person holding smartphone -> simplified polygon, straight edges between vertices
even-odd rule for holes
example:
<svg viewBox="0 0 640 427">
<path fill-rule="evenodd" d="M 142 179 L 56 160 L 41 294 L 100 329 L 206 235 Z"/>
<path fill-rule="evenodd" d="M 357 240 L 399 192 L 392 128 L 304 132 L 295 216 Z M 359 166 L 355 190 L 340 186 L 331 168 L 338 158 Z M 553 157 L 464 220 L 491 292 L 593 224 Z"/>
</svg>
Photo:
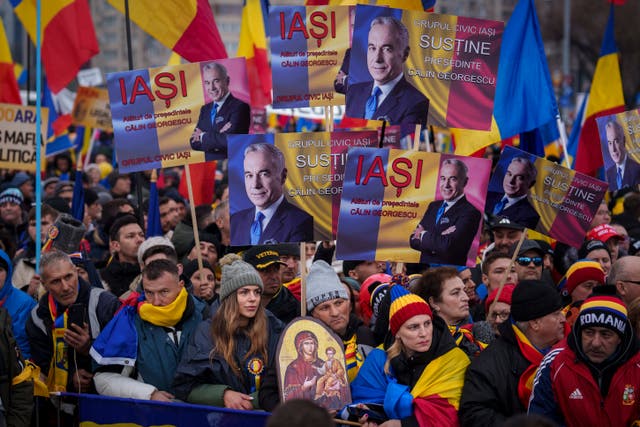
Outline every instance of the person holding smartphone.
<svg viewBox="0 0 640 427">
<path fill-rule="evenodd" d="M 28 318 L 25 327 L 31 347 L 31 358 L 47 379 L 48 391 L 94 392 L 91 356 L 88 355 L 91 344 L 111 319 L 120 305 L 117 297 L 104 289 L 93 287 L 78 276 L 77 270 L 67 253 L 57 250 L 53 250 L 42 255 L 40 262 L 41 279 L 46 292 Z"/>
<path fill-rule="evenodd" d="M 391 302 L 389 317 L 389 328 L 394 337 L 393 343 L 386 351 L 375 349 L 371 351 L 351 385 L 352 400 L 365 414 L 358 420 L 366 427 L 372 427 L 383 421 L 384 426 L 418 425 L 447 426 L 458 424 L 457 410 L 461 394 L 465 371 L 470 361 L 463 351 L 457 347 L 443 320 L 433 315 L 430 307 L 422 298 L 408 291 L 400 285 L 393 285 L 390 290 Z M 370 406 L 383 409 L 386 420 L 378 418 L 379 410 L 369 413 Z"/>
</svg>

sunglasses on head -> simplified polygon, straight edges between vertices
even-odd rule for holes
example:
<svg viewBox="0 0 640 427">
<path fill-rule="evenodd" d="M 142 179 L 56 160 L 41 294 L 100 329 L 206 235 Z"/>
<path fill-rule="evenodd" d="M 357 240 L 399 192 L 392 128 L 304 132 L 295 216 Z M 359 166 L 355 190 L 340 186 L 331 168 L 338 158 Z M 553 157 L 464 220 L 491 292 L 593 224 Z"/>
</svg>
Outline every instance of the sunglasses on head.
<svg viewBox="0 0 640 427">
<path fill-rule="evenodd" d="M 526 266 L 533 262 L 535 266 L 540 266 L 544 263 L 542 257 L 533 257 L 521 256 L 516 259 L 517 263 L 522 266 Z"/>
</svg>

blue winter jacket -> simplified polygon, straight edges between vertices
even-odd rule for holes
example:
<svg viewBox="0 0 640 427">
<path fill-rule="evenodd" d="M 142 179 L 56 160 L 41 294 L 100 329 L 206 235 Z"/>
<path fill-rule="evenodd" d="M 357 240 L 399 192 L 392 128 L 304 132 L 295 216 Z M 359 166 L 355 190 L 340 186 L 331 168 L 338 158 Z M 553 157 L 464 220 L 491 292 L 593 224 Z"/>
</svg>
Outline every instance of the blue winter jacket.
<svg viewBox="0 0 640 427">
<path fill-rule="evenodd" d="M 7 263 L 7 269 L 4 282 L 0 291 L 0 305 L 6 309 L 11 317 L 13 333 L 24 358 L 27 359 L 31 357 L 29 341 L 25 329 L 25 323 L 36 303 L 34 299 L 24 292 L 14 287 L 11 280 L 13 272 L 12 262 L 6 252 L 0 250 L 0 258 Z"/>
</svg>

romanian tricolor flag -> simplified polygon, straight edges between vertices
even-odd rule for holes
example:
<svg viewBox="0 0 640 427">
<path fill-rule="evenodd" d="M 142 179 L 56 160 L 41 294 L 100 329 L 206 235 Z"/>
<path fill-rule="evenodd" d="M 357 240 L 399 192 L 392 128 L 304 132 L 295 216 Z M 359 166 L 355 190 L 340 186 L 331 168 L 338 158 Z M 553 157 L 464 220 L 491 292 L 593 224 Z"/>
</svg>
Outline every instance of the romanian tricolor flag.
<svg viewBox="0 0 640 427">
<path fill-rule="evenodd" d="M 575 168 L 575 162 L 581 130 L 584 123 L 584 114 L 586 109 L 586 105 L 588 101 L 588 94 L 585 94 L 576 115 L 567 143 L 567 152 L 563 154 L 561 160 L 565 161 L 565 157 L 567 157 L 568 163 L 572 168 Z"/>
<path fill-rule="evenodd" d="M 247 73 L 248 75 L 252 107 L 264 108 L 267 105 L 271 104 L 271 70 L 269 63 L 267 54 L 266 27 L 266 18 L 268 15 L 266 0 L 245 0 L 243 9 L 239 43 L 237 54 L 238 57 L 244 56 L 246 59 Z"/>
<path fill-rule="evenodd" d="M 49 156 L 72 149 L 73 144 L 69 137 L 68 127 L 71 123 L 71 115 L 58 115 L 53 97 L 47 81 L 45 80 L 43 87 L 42 100 L 42 105 L 49 109 L 49 118 L 46 143 L 46 155 Z"/>
<path fill-rule="evenodd" d="M 534 0 L 520 0 L 504 30 L 498 72 L 491 131 L 475 131 L 464 129 L 451 129 L 456 149 L 456 154 L 469 155 L 491 144 L 508 138 L 523 132 L 534 130 L 556 119 L 558 109 L 542 41 Z"/>
<path fill-rule="evenodd" d="M 386 354 L 383 350 L 375 349 L 370 352 L 357 377 L 351 384 L 353 403 L 378 404 L 383 405 L 386 415 L 390 418 L 400 419 L 415 415 L 419 425 L 434 426 L 455 425 L 464 381 L 465 371 L 470 363 L 469 359 L 460 348 L 455 347 L 446 353 L 436 356 L 425 368 L 410 392 L 413 399 L 407 397 L 405 386 L 398 383 L 397 379 L 384 373 L 384 365 L 386 361 Z"/>
<path fill-rule="evenodd" d="M 188 61 L 195 62 L 226 58 L 227 53 L 215 23 L 211 8 L 207 0 L 137 0 L 129 2 L 129 8 L 131 20 L 153 37 Z M 110 4 L 122 13 L 125 14 L 124 0 L 107 0 Z"/>
<path fill-rule="evenodd" d="M 42 47 L 42 60 L 51 90 L 56 93 L 65 87 L 76 75 L 81 66 L 99 52 L 95 31 L 87 0 L 47 0 L 42 2 L 42 12 L 41 17 L 42 33 L 41 37 Z M 24 26 L 35 45 L 36 39 L 36 0 L 10 0 L 16 14 Z"/>
<path fill-rule="evenodd" d="M 14 66 L 3 23 L 0 18 L 0 103 L 21 104 L 20 92 L 14 72 Z"/>
<path fill-rule="evenodd" d="M 584 124 L 580 133 L 575 163 L 575 170 L 590 175 L 595 175 L 597 169 L 603 166 L 603 161 L 596 118 L 625 111 L 625 105 L 617 50 L 614 33 L 614 7 L 612 3 L 609 17 L 602 44 L 600 56 L 597 63 L 586 107 Z"/>
</svg>

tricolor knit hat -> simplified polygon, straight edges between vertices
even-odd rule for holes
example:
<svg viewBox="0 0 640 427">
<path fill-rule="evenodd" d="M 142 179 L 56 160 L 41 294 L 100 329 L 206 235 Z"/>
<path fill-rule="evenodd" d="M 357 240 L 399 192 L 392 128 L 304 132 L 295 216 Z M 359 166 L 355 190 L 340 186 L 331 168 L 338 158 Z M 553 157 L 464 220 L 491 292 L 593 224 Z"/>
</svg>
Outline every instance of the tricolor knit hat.
<svg viewBox="0 0 640 427">
<path fill-rule="evenodd" d="M 399 285 L 395 285 L 391 287 L 391 304 L 389 314 L 389 327 L 394 336 L 403 324 L 414 316 L 425 314 L 432 318 L 432 312 L 428 304 L 419 296 L 411 293 L 403 287 Z"/>
<path fill-rule="evenodd" d="M 350 296 L 345 286 L 340 280 L 334 269 L 323 260 L 313 262 L 306 279 L 307 289 L 306 298 L 307 310 L 310 314 L 316 306 L 330 300 L 340 298 L 349 300 Z"/>
<path fill-rule="evenodd" d="M 624 340 L 631 336 L 631 325 L 627 316 L 627 309 L 621 300 L 615 296 L 611 295 L 597 295 L 586 299 L 581 307 L 574 327 L 576 338 L 580 338 L 578 334 L 584 329 L 590 327 L 601 327 L 609 329 L 617 333 Z"/>
<path fill-rule="evenodd" d="M 0 205 L 4 204 L 4 203 L 8 202 L 19 205 L 23 203 L 24 199 L 22 192 L 16 188 L 8 188 L 0 193 Z"/>
<path fill-rule="evenodd" d="M 564 281 L 564 287 L 568 295 L 571 295 L 578 285 L 589 280 L 597 281 L 601 285 L 605 285 L 605 274 L 599 262 L 583 259 L 575 262 L 567 271 L 565 275 L 565 279 L 560 282 L 561 287 Z"/>
<path fill-rule="evenodd" d="M 240 256 L 236 254 L 227 254 L 220 261 L 222 272 L 221 283 L 219 293 L 220 302 L 237 290 L 245 286 L 258 286 L 263 290 L 263 283 L 261 277 L 254 267 L 242 260 Z"/>
</svg>

